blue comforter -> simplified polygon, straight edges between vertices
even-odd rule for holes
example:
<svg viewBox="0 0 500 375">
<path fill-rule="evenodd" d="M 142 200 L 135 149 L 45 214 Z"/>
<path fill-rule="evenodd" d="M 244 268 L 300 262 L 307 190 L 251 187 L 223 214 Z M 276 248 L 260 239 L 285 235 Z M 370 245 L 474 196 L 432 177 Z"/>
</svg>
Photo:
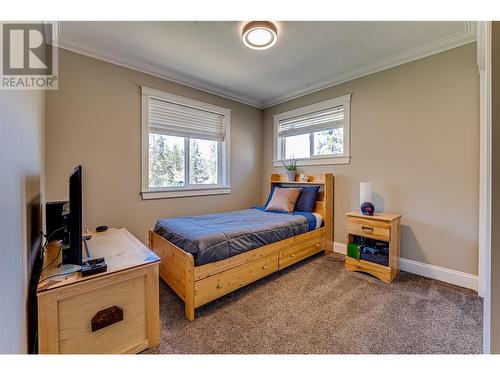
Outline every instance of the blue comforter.
<svg viewBox="0 0 500 375">
<path fill-rule="evenodd" d="M 253 249 L 304 233 L 315 228 L 316 222 L 315 216 L 309 213 L 296 212 L 292 214 L 287 214 L 263 211 L 262 209 L 254 208 L 238 211 L 198 216 L 187 216 L 163 219 L 158 220 L 155 226 L 155 232 L 185 251 L 193 255 L 197 266 L 228 258 Z"/>
</svg>

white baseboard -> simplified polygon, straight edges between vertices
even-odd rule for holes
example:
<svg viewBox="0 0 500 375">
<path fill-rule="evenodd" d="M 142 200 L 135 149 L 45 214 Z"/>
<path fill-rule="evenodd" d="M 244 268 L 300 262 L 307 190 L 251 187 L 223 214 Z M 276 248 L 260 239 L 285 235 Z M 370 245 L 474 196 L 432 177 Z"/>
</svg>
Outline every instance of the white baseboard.
<svg viewBox="0 0 500 375">
<path fill-rule="evenodd" d="M 341 254 L 346 255 L 347 253 L 347 247 L 345 244 L 337 242 L 334 242 L 334 246 L 333 251 Z"/>
<path fill-rule="evenodd" d="M 478 276 L 437 266 L 403 258 L 400 258 L 400 268 L 401 270 L 430 278 L 445 282 L 477 291 L 478 287 Z M 346 255 L 346 245 L 338 242 L 334 242 L 334 251 Z"/>
</svg>

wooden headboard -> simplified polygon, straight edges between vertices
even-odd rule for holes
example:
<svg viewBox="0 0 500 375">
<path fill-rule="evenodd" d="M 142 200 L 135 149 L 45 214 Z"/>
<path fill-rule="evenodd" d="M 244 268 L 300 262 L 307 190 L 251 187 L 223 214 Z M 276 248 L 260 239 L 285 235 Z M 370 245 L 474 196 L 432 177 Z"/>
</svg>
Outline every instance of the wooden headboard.
<svg viewBox="0 0 500 375">
<path fill-rule="evenodd" d="M 298 175 L 295 181 L 289 181 L 287 175 L 275 174 L 271 174 L 270 185 L 270 189 L 274 185 L 287 185 L 301 187 L 299 186 L 320 185 L 320 190 L 316 200 L 314 212 L 319 213 L 323 218 L 325 231 L 326 249 L 333 251 L 333 225 L 334 191 L 334 175 L 330 173 L 324 174 L 316 174 L 308 175 L 310 179 L 306 182 L 298 181 Z"/>
</svg>

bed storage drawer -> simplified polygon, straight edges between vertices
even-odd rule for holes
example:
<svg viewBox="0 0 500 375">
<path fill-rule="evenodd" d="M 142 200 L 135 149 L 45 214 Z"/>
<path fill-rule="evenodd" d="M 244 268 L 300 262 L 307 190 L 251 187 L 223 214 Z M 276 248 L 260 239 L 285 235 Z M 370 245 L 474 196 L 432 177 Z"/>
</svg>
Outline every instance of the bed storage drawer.
<svg viewBox="0 0 500 375">
<path fill-rule="evenodd" d="M 390 241 L 390 224 L 386 222 L 379 220 L 374 220 L 366 218 L 360 219 L 353 217 L 348 217 L 347 229 L 348 233 L 360 236 L 386 241 Z"/>
<path fill-rule="evenodd" d="M 311 237 L 299 242 L 297 242 L 292 246 L 279 252 L 279 269 L 283 269 L 320 251 L 323 250 L 322 243 L 321 239 L 322 233 L 318 233 Z"/>
<path fill-rule="evenodd" d="M 195 307 L 200 306 L 210 301 L 233 291 L 241 287 L 272 273 L 278 270 L 278 255 L 277 253 L 251 262 L 245 265 L 231 269 L 195 282 L 195 289 L 194 293 Z"/>
</svg>

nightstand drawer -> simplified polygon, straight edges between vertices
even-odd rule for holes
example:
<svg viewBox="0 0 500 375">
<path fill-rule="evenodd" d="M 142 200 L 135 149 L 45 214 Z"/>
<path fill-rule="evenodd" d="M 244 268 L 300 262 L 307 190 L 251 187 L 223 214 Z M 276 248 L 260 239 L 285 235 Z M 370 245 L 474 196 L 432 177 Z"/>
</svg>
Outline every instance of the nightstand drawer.
<svg viewBox="0 0 500 375">
<path fill-rule="evenodd" d="M 364 218 L 349 217 L 347 225 L 347 231 L 352 234 L 365 237 L 386 241 L 390 241 L 390 223 L 383 221 Z"/>
</svg>

